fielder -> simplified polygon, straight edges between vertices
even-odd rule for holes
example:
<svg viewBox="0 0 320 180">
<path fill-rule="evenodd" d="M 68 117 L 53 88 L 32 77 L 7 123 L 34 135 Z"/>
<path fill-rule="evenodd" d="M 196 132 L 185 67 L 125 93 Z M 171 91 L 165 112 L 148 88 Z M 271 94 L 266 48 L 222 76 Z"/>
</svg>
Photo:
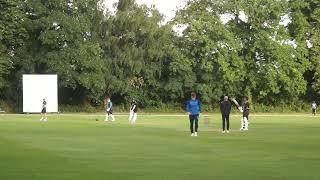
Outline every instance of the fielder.
<svg viewBox="0 0 320 180">
<path fill-rule="evenodd" d="M 137 119 L 137 109 L 138 111 L 137 103 L 135 99 L 133 99 L 131 103 L 130 111 L 129 115 L 129 119 L 127 120 L 129 120 L 129 124 L 135 124 L 135 123 Z"/>
<path fill-rule="evenodd" d="M 115 119 L 113 115 L 113 105 L 110 98 L 108 97 L 106 100 L 106 114 L 105 121 L 109 121 L 109 117 L 111 117 L 113 123 L 115 120 Z"/>
<path fill-rule="evenodd" d="M 240 111 L 244 112 L 243 113 L 243 115 L 241 119 L 241 126 L 240 130 L 248 131 L 246 130 L 248 130 L 249 120 L 249 103 L 247 99 L 245 98 L 244 97 L 244 101 L 242 105 L 242 109 Z"/>
<path fill-rule="evenodd" d="M 41 114 L 41 118 L 40 121 L 47 121 L 47 117 L 46 110 L 47 103 L 45 99 L 43 99 L 42 106 Z"/>
<path fill-rule="evenodd" d="M 313 103 L 311 105 L 312 111 L 312 113 L 315 117 L 317 109 L 317 105 L 315 101 L 313 101 Z"/>
<path fill-rule="evenodd" d="M 199 115 L 201 111 L 201 102 L 197 99 L 196 98 L 196 93 L 192 92 L 194 93 L 191 93 L 191 98 L 186 104 L 186 109 L 188 113 L 190 122 L 190 126 L 191 136 L 197 136 L 198 128 L 198 121 Z M 195 128 L 194 126 L 195 123 Z"/>
</svg>

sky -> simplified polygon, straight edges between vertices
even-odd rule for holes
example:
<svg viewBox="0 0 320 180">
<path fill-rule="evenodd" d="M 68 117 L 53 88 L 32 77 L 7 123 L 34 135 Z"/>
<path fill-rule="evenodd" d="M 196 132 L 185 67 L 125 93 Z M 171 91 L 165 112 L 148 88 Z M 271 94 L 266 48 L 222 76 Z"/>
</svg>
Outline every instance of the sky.
<svg viewBox="0 0 320 180">
<path fill-rule="evenodd" d="M 139 4 L 144 4 L 148 6 L 149 8 L 151 5 L 155 5 L 155 6 L 165 17 L 165 21 L 169 21 L 170 20 L 175 16 L 175 12 L 179 9 L 183 8 L 185 5 L 187 1 L 188 0 L 137 0 L 135 1 Z M 108 9 L 112 12 L 114 11 L 113 4 L 119 1 L 117 0 L 105 0 L 105 4 Z"/>
</svg>

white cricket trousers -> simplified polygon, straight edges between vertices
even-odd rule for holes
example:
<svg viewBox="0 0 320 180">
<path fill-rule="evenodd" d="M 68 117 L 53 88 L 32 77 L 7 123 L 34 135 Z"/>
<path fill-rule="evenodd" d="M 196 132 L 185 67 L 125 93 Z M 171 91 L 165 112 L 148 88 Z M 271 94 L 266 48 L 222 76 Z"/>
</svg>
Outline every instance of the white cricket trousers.
<svg viewBox="0 0 320 180">
<path fill-rule="evenodd" d="M 136 122 L 137 118 L 137 113 L 133 112 L 135 111 L 130 111 L 129 117 L 128 121 L 129 119 L 129 123 L 134 124 Z"/>
<path fill-rule="evenodd" d="M 245 117 L 241 117 L 241 126 L 240 130 L 248 130 L 248 126 L 249 122 L 248 124 L 248 119 Z"/>
</svg>

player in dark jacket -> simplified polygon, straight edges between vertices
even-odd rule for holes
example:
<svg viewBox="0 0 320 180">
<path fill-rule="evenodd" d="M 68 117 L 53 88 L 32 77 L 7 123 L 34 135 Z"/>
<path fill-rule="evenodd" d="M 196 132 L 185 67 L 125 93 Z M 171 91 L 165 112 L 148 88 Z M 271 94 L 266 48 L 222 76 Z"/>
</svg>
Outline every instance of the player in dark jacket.
<svg viewBox="0 0 320 180">
<path fill-rule="evenodd" d="M 223 129 L 222 133 L 225 133 L 226 132 L 229 133 L 229 119 L 231 108 L 231 102 L 229 100 L 228 96 L 225 96 L 223 101 L 220 104 L 220 109 L 222 116 L 222 129 Z M 227 127 L 226 129 L 228 130 L 225 131 L 225 123 Z"/>
</svg>

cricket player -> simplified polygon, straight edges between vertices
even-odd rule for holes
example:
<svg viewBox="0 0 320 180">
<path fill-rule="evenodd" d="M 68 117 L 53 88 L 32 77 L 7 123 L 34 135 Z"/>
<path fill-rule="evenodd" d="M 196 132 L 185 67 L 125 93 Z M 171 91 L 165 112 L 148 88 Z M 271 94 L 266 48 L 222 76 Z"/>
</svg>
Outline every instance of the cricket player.
<svg viewBox="0 0 320 180">
<path fill-rule="evenodd" d="M 244 103 L 243 101 L 242 107 L 243 115 L 241 121 L 241 126 L 240 130 L 248 131 L 246 130 L 248 130 L 249 120 L 249 103 L 247 99 L 248 98 L 244 98 Z"/>
<path fill-rule="evenodd" d="M 186 106 L 186 110 L 188 113 L 190 122 L 190 126 L 191 136 L 197 136 L 198 128 L 198 121 L 199 115 L 201 111 L 201 102 L 197 99 L 196 98 L 196 93 L 192 92 L 191 95 L 191 99 L 187 102 Z M 195 128 L 194 126 L 195 123 Z"/>
<path fill-rule="evenodd" d="M 129 119 L 128 119 L 130 124 L 135 124 L 137 117 L 137 109 L 138 111 L 137 103 L 135 99 L 133 99 L 131 103 L 130 111 L 129 115 Z"/>
<path fill-rule="evenodd" d="M 109 121 L 109 117 L 111 117 L 113 123 L 115 120 L 115 119 L 113 115 L 113 103 L 112 103 L 110 98 L 108 97 L 106 100 L 106 114 L 105 121 Z"/>
<path fill-rule="evenodd" d="M 41 117 L 40 121 L 47 121 L 47 116 L 46 111 L 47 103 L 45 99 L 46 98 L 43 98 L 42 107 L 41 113 Z"/>
<path fill-rule="evenodd" d="M 313 101 L 313 103 L 311 105 L 312 111 L 312 113 L 315 117 L 317 109 L 317 105 L 315 101 Z"/>
<path fill-rule="evenodd" d="M 222 116 L 222 129 L 223 129 L 222 133 L 225 133 L 226 132 L 229 133 L 229 119 L 231 108 L 231 102 L 229 100 L 228 96 L 224 96 L 224 100 L 220 103 L 220 108 Z M 226 129 L 228 130 L 225 131 L 225 123 L 227 127 Z"/>
</svg>

